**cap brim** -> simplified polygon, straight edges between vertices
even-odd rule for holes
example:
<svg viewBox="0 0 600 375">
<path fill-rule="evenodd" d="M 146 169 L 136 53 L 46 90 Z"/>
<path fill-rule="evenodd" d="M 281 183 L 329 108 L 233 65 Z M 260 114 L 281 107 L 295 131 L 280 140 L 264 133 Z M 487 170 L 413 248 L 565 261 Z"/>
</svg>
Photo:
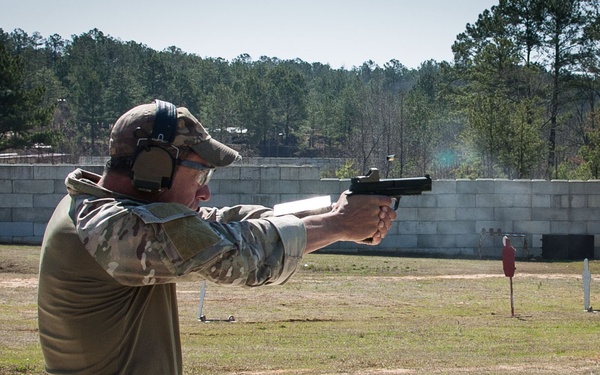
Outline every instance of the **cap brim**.
<svg viewBox="0 0 600 375">
<path fill-rule="evenodd" d="M 222 167 L 227 166 L 240 159 L 241 157 L 238 152 L 210 137 L 209 139 L 193 145 L 191 147 L 200 157 L 216 167 Z"/>
</svg>

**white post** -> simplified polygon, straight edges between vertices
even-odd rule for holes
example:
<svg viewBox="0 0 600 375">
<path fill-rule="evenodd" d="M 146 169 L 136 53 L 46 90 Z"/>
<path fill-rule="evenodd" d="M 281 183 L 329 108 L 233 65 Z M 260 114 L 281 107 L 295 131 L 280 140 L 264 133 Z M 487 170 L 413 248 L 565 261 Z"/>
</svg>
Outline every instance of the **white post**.
<svg viewBox="0 0 600 375">
<path fill-rule="evenodd" d="M 584 297 L 584 310 L 590 312 L 592 311 L 592 307 L 590 305 L 590 292 L 591 276 L 591 272 L 589 271 L 588 258 L 584 259 L 583 281 Z"/>
<path fill-rule="evenodd" d="M 198 320 L 203 320 L 202 310 L 203 308 L 203 301 L 205 296 L 206 282 L 204 279 L 202 282 L 200 296 L 198 311 Z"/>
</svg>

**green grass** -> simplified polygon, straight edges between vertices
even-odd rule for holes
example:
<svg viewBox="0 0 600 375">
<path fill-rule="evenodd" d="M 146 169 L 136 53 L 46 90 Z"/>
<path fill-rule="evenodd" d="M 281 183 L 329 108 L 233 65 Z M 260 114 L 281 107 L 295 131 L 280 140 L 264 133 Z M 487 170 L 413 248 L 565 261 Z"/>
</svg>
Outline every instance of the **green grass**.
<svg viewBox="0 0 600 375">
<path fill-rule="evenodd" d="M 224 319 L 233 314 L 238 321 L 234 323 L 219 322 L 203 323 L 197 320 L 200 280 L 196 277 L 187 277 L 178 285 L 185 374 L 191 374 L 461 374 L 467 373 L 480 374 L 600 374 L 600 313 L 583 312 L 582 262 L 517 262 L 517 271 L 514 278 L 515 316 L 510 315 L 509 282 L 503 275 L 501 261 L 432 259 L 314 254 L 306 257 L 299 272 L 285 285 L 252 289 L 235 289 L 208 285 L 203 312 L 210 319 Z M 35 269 L 37 249 L 29 247 L 0 247 L 0 297 L 1 307 L 0 374 L 36 374 L 44 372 L 35 326 L 35 285 L 16 286 L 15 279 L 34 280 L 35 274 L 13 272 L 21 267 L 25 270 Z M 592 274 L 592 305 L 600 306 L 600 261 L 589 261 Z M 8 261 L 13 265 L 10 273 L 5 272 Z M 9 288 L 6 280 L 14 280 Z"/>
</svg>

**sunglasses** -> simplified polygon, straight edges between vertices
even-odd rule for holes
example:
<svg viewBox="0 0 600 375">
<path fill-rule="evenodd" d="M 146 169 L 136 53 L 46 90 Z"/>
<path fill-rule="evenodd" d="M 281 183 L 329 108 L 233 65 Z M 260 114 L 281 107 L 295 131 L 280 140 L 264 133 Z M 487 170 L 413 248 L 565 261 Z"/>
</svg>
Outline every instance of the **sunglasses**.
<svg viewBox="0 0 600 375">
<path fill-rule="evenodd" d="M 179 165 L 199 171 L 196 177 L 196 182 L 201 186 L 207 185 L 211 178 L 214 172 L 215 168 L 206 166 L 200 163 L 194 162 L 193 161 L 177 159 L 177 164 Z"/>
</svg>

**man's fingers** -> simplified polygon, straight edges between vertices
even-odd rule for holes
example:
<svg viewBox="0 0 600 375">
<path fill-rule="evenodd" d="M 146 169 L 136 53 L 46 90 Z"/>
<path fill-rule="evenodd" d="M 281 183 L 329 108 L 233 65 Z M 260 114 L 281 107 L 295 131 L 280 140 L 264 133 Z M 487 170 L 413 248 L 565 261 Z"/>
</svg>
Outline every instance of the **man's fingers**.
<svg viewBox="0 0 600 375">
<path fill-rule="evenodd" d="M 387 196 L 383 196 L 377 195 L 379 196 L 374 196 L 377 197 L 379 200 L 379 205 L 383 207 L 390 207 L 390 210 L 393 202 L 393 198 Z"/>
<path fill-rule="evenodd" d="M 364 199 L 370 199 L 374 205 L 381 206 L 386 206 L 392 208 L 389 206 L 391 206 L 393 202 L 393 198 L 383 195 L 352 195 L 349 197 L 364 197 Z"/>
</svg>

